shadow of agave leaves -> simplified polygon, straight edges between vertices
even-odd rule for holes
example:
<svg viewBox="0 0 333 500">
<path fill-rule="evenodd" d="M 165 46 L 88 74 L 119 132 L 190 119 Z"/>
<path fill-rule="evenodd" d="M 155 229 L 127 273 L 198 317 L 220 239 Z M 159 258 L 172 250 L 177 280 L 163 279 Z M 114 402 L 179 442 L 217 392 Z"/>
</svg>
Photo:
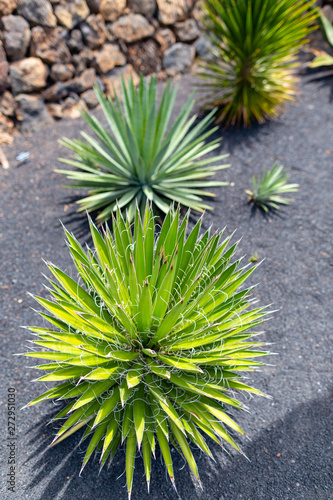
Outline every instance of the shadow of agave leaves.
<svg viewBox="0 0 333 500">
<path fill-rule="evenodd" d="M 260 216 L 262 217 L 267 221 L 271 218 L 283 220 L 285 220 L 288 218 L 288 214 L 285 209 L 282 208 L 283 206 L 278 210 L 271 207 L 269 209 L 267 213 L 263 208 L 262 208 L 256 204 L 250 201 L 249 201 L 245 203 L 248 205 L 246 206 L 250 206 L 250 218 L 252 219 L 256 217 L 256 216 Z"/>
<path fill-rule="evenodd" d="M 333 69 L 326 69 L 329 67 L 321 66 L 323 67 L 316 68 L 310 69 L 312 68 L 307 68 L 307 72 L 303 79 L 303 84 L 311 84 L 317 81 L 320 85 L 320 87 L 329 87 L 330 91 L 329 100 L 330 103 L 333 102 Z"/>
<path fill-rule="evenodd" d="M 221 153 L 227 153 L 235 155 L 241 146 L 250 147 L 252 143 L 258 144 L 265 142 L 266 137 L 274 133 L 276 128 L 282 125 L 282 120 L 278 118 L 268 120 L 262 124 L 255 122 L 249 127 L 245 127 L 241 125 L 224 126 L 223 124 L 218 124 L 218 128 L 209 138 L 209 140 L 213 140 L 220 139 L 221 141 L 218 151 Z M 217 125 L 213 123 L 208 129 L 214 128 Z M 228 163 L 228 159 L 226 159 L 226 163 Z"/>
<path fill-rule="evenodd" d="M 315 499 L 330 500 L 333 486 L 332 468 L 333 464 L 333 448 L 332 444 L 333 434 L 332 418 L 333 412 L 333 389 L 329 393 L 289 410 L 284 417 L 275 421 L 260 433 L 258 437 L 243 449 L 249 458 L 249 462 L 240 455 L 234 455 L 227 465 L 219 463 L 216 468 L 215 478 L 210 470 L 202 464 L 201 478 L 206 490 L 198 498 L 202 499 L 213 498 L 227 500 L 244 498 L 248 499 L 265 500 L 271 499 L 298 500 L 302 499 L 311 500 Z M 179 489 L 181 495 L 186 490 Z"/>
<path fill-rule="evenodd" d="M 37 442 L 38 448 L 28 458 L 25 463 L 26 463 L 34 457 L 39 455 L 42 452 L 46 452 L 47 448 L 52 441 L 57 431 L 61 425 L 60 420 L 52 422 L 52 420 L 66 405 L 66 400 L 55 403 L 51 402 L 52 406 L 47 413 L 41 419 L 36 421 L 36 422 L 28 428 L 27 434 L 29 437 L 27 444 L 36 446 Z M 29 411 L 29 408 L 25 408 L 23 411 Z M 67 402 L 68 405 L 68 399 Z"/>
<path fill-rule="evenodd" d="M 48 497 L 54 498 L 61 494 L 60 498 L 76 499 L 80 497 L 87 500 L 98 497 L 100 488 L 106 489 L 105 498 L 116 499 L 127 499 L 125 467 L 125 446 L 121 445 L 110 466 L 105 465 L 101 472 L 99 466 L 99 454 L 93 455 L 80 476 L 80 471 L 89 438 L 81 445 L 80 441 L 85 429 L 77 432 L 54 447 L 47 448 L 52 442 L 63 421 L 51 421 L 69 401 L 60 401 L 45 415 L 33 425 L 29 429 L 30 438 L 27 444 L 36 448 L 22 465 L 30 465 L 34 477 L 26 487 L 28 491 L 38 489 L 39 495 L 36 499 L 43 500 Z M 153 465 L 151 487 L 155 492 L 155 497 L 147 494 L 147 490 L 143 462 L 141 453 L 137 452 L 137 458 L 135 464 L 133 500 L 155 498 L 182 499 L 178 491 L 174 489 L 167 474 L 161 453 L 157 447 L 156 458 Z M 185 461 L 175 450 L 171 449 L 172 458 L 176 477 L 182 474 L 186 475 L 188 483 L 186 494 L 191 490 L 194 495 L 198 488 L 195 478 L 190 474 Z M 40 484 L 46 482 L 46 486 L 40 493 Z M 196 456 L 204 455 L 199 451 L 194 450 Z M 85 490 L 78 496 L 76 491 Z M 112 491 L 109 490 L 108 484 L 112 484 Z"/>
<path fill-rule="evenodd" d="M 86 212 L 77 212 L 77 206 L 74 206 L 70 212 L 65 214 L 66 215 L 62 218 L 62 222 L 65 228 L 76 237 L 80 244 L 84 246 L 86 244 L 91 247 L 93 243 L 92 237 L 90 232 L 88 216 Z M 91 213 L 90 215 L 93 221 L 95 221 L 97 213 Z M 64 236 L 65 239 L 65 233 Z"/>
<path fill-rule="evenodd" d="M 216 458 L 215 463 L 198 451 L 194 452 L 200 472 L 203 489 L 198 488 L 190 478 L 189 472 L 182 459 L 173 449 L 172 453 L 176 476 L 177 494 L 166 477 L 165 468 L 158 453 L 152 472 L 151 494 L 147 494 L 142 460 L 137 457 L 134 478 L 133 500 L 153 500 L 181 498 L 183 500 L 232 499 L 245 498 L 261 500 L 276 499 L 292 500 L 305 499 L 329 500 L 333 485 L 332 467 L 333 463 L 332 430 L 333 391 L 320 397 L 299 405 L 294 409 L 288 411 L 285 417 L 274 421 L 253 441 L 243 447 L 249 461 L 243 455 L 233 453 L 230 457 L 217 446 L 210 445 Z M 80 435 L 75 434 L 55 447 L 45 451 L 46 443 L 51 442 L 56 429 L 51 426 L 45 427 L 45 423 L 54 415 L 53 411 L 32 428 L 33 438 L 38 447 L 28 460 L 34 462 L 32 469 L 33 478 L 26 488 L 32 492 L 37 485 L 43 485 L 37 496 L 33 492 L 33 498 L 40 500 L 47 498 L 63 498 L 67 500 L 91 500 L 97 498 L 104 500 L 119 500 L 127 498 L 124 473 L 125 462 L 123 449 L 118 451 L 109 470 L 104 468 L 98 476 L 97 459 L 90 461 L 79 478 L 79 473 L 83 457 L 84 446 L 75 449 L 80 440 Z M 47 435 L 42 444 L 36 433 L 43 432 Z"/>
</svg>

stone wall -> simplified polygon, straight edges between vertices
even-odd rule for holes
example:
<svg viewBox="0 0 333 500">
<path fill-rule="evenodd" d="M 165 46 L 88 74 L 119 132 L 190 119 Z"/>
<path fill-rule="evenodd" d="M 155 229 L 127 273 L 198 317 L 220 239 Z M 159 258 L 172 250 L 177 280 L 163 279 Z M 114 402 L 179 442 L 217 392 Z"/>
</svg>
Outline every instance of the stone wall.
<svg viewBox="0 0 333 500">
<path fill-rule="evenodd" d="M 137 82 L 139 73 L 148 74 L 156 73 L 161 79 L 190 70 L 196 54 L 202 55 L 207 49 L 207 43 L 201 35 L 203 26 L 200 20 L 201 14 L 198 0 L 0 0 L 0 143 L 10 142 L 16 126 L 25 131 L 33 131 L 36 126 L 66 116 L 78 116 L 77 104 L 81 103 L 88 108 L 93 108 L 97 103 L 92 87 L 96 79 L 107 94 L 113 94 L 113 85 L 119 86 L 120 75 L 132 75 Z"/>
</svg>

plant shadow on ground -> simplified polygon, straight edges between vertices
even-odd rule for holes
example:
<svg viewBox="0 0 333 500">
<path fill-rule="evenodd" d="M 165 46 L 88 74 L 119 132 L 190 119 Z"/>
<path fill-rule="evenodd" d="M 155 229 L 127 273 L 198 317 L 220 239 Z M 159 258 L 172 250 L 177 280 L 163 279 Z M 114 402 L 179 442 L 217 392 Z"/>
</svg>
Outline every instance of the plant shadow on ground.
<svg viewBox="0 0 333 500">
<path fill-rule="evenodd" d="M 250 210 L 250 218 L 253 218 L 257 216 L 262 216 L 264 219 L 269 220 L 269 218 L 273 217 L 277 219 L 285 219 L 289 216 L 288 215 L 282 208 L 278 210 L 270 207 L 267 212 L 264 210 L 259 206 L 254 203 L 248 201 L 246 204 Z"/>
<path fill-rule="evenodd" d="M 241 124 L 229 125 L 227 126 L 222 123 L 213 123 L 206 129 L 208 130 L 217 127 L 219 128 L 210 136 L 209 140 L 221 139 L 220 149 L 224 150 L 221 151 L 235 155 L 241 144 L 247 146 L 254 142 L 259 143 L 265 142 L 265 137 L 269 135 L 274 128 L 280 125 L 283 125 L 283 121 L 282 117 L 267 119 L 264 123 L 260 123 L 254 120 L 249 128 Z M 197 115 L 198 115 L 196 120 L 193 125 L 194 126 L 208 114 L 208 111 L 200 110 L 200 105 L 198 101 L 194 110 Z"/>
<path fill-rule="evenodd" d="M 81 244 L 87 244 L 90 248 L 93 246 L 93 242 L 89 227 L 88 213 L 75 211 L 73 210 L 63 216 L 61 221 L 65 227 L 67 229 L 75 235 Z M 245 211 L 249 211 L 249 218 L 262 217 L 267 220 L 272 217 L 283 220 L 288 217 L 285 207 L 281 206 L 280 210 L 270 208 L 268 212 L 266 212 L 259 206 L 249 201 L 244 201 L 243 206 Z M 195 225 L 199 218 L 204 214 L 191 210 L 190 212 L 189 221 L 191 228 Z M 82 196 L 70 196 L 61 200 L 60 205 L 75 204 Z M 218 204 L 220 200 L 216 197 L 203 196 L 203 200 L 209 204 L 214 209 Z M 156 227 L 157 233 L 162 224 L 163 214 L 156 214 Z M 89 215 L 95 223 L 98 212 L 92 212 Z M 181 207 L 181 217 L 183 218 L 187 212 L 187 207 Z M 107 223 L 112 232 L 112 223 L 111 219 Z M 99 226 L 99 230 L 106 225 L 104 223 Z M 203 229 L 205 229 L 205 225 L 203 221 Z"/>
<path fill-rule="evenodd" d="M 82 196 L 78 196 L 72 197 L 70 196 L 65 199 L 61 200 L 60 205 L 73 204 L 75 209 L 73 209 L 62 217 L 62 222 L 65 228 L 72 233 L 78 239 L 81 244 L 86 244 L 91 247 L 93 242 L 89 227 L 89 222 L 88 218 L 87 213 L 78 211 L 78 206 L 76 202 L 83 197 Z M 90 216 L 95 222 L 97 213 L 91 213 Z"/>
<path fill-rule="evenodd" d="M 306 72 L 306 77 L 303 78 L 303 82 L 306 84 L 310 84 L 315 82 L 319 82 L 320 87 L 324 88 L 328 87 L 330 89 L 329 102 L 332 103 L 333 101 L 333 69 L 326 70 L 328 69 L 321 70 L 321 68 L 317 69 L 310 71 Z"/>
<path fill-rule="evenodd" d="M 287 500 L 306 499 L 328 500 L 333 487 L 332 467 L 333 463 L 332 443 L 333 437 L 332 419 L 333 401 L 333 392 L 299 405 L 282 419 L 277 420 L 268 428 L 263 430 L 255 440 L 246 446 L 244 450 L 250 461 L 237 454 L 226 460 L 225 452 L 221 460 L 221 449 L 212 445 L 213 452 L 219 457 L 216 464 L 199 452 L 195 452 L 204 490 L 198 489 L 190 479 L 187 467 L 180 471 L 184 466 L 183 460 L 173 452 L 178 495 L 173 489 L 158 455 L 153 467 L 152 475 L 151 494 L 146 493 L 143 467 L 141 458 L 137 458 L 134 479 L 133 500 L 151 500 L 180 498 L 184 500 L 196 499 L 232 500 L 245 497 L 241 494 L 246 492 L 246 499 L 267 499 L 266 490 L 274 494 L 270 498 Z M 66 498 L 66 500 L 119 499 L 126 499 L 125 476 L 116 481 L 125 471 L 124 453 L 118 452 L 109 471 L 105 467 L 99 476 L 97 460 L 90 462 L 79 477 L 85 446 L 75 449 L 79 442 L 80 436 L 72 436 L 55 447 L 45 451 L 47 443 L 50 443 L 55 432 L 55 425 L 46 427 L 46 417 L 31 429 L 32 441 L 39 443 L 35 455 L 29 457 L 28 461 L 34 460 L 34 478 L 27 487 L 28 491 L 55 471 L 38 498 Z M 40 430 L 46 434 L 46 438 L 42 439 Z"/>
</svg>

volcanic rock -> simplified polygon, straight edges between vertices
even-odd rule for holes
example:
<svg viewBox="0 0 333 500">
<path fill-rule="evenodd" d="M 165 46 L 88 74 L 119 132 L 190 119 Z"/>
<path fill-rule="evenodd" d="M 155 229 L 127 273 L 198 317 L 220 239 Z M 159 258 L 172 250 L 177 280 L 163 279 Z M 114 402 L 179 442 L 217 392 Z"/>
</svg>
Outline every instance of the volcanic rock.
<svg viewBox="0 0 333 500">
<path fill-rule="evenodd" d="M 31 25 L 39 25 L 49 27 L 56 27 L 56 18 L 53 13 L 51 3 L 47 0 L 18 0 L 17 10 L 18 14 L 25 18 Z"/>
<path fill-rule="evenodd" d="M 80 27 L 83 37 L 85 43 L 89 48 L 94 49 L 99 48 L 105 41 L 108 37 L 108 31 L 106 27 L 102 15 L 90 15 L 85 22 L 80 25 Z"/>
<path fill-rule="evenodd" d="M 110 43 L 104 45 L 102 49 L 97 53 L 96 58 L 96 68 L 100 74 L 106 73 L 112 69 L 116 66 L 121 66 L 126 64 L 126 58 L 124 54 L 120 50 L 118 44 L 108 44 Z"/>
<path fill-rule="evenodd" d="M 133 42 L 151 36 L 155 31 L 154 27 L 150 24 L 146 18 L 139 14 L 130 14 L 121 17 L 116 21 L 114 22 L 111 29 L 114 35 L 118 38 L 123 40 L 128 43 L 129 42 Z"/>
<path fill-rule="evenodd" d="M 114 21 L 123 13 L 126 6 L 126 0 L 101 0 L 100 2 L 99 11 L 100 13 L 106 21 Z"/>
<path fill-rule="evenodd" d="M 15 61 L 24 58 L 26 54 L 27 50 L 29 46 L 31 35 L 29 25 L 27 21 L 21 16 L 8 15 L 1 19 L 3 27 L 4 33 L 4 44 L 7 55 L 10 60 Z"/>
<path fill-rule="evenodd" d="M 48 64 L 59 63 L 67 63 L 70 61 L 71 55 L 66 43 L 67 30 L 63 27 L 49 28 L 44 28 L 39 26 L 32 29 L 32 36 L 30 52 L 32 56 L 39 57 L 44 62 Z"/>
<path fill-rule="evenodd" d="M 39 58 L 34 57 L 30 57 L 13 63 L 10 66 L 10 72 L 11 86 L 13 94 L 18 94 L 37 91 L 45 87 L 48 74 L 47 68 Z"/>
<path fill-rule="evenodd" d="M 169 76 L 173 76 L 178 73 L 182 73 L 190 70 L 192 64 L 194 59 L 195 54 L 195 50 L 193 46 L 182 43 L 176 43 L 168 49 L 164 54 L 163 58 L 163 62 L 164 68 Z"/>
</svg>

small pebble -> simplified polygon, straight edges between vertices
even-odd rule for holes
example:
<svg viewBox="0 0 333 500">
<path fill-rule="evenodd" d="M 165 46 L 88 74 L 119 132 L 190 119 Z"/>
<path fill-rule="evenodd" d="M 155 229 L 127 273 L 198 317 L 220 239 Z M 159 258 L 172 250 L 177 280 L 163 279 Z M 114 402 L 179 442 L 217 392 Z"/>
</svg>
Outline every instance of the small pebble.
<svg viewBox="0 0 333 500">
<path fill-rule="evenodd" d="M 21 163 L 26 163 L 27 161 L 30 157 L 30 152 L 26 151 L 23 151 L 19 153 L 15 157 L 17 161 Z"/>
</svg>

